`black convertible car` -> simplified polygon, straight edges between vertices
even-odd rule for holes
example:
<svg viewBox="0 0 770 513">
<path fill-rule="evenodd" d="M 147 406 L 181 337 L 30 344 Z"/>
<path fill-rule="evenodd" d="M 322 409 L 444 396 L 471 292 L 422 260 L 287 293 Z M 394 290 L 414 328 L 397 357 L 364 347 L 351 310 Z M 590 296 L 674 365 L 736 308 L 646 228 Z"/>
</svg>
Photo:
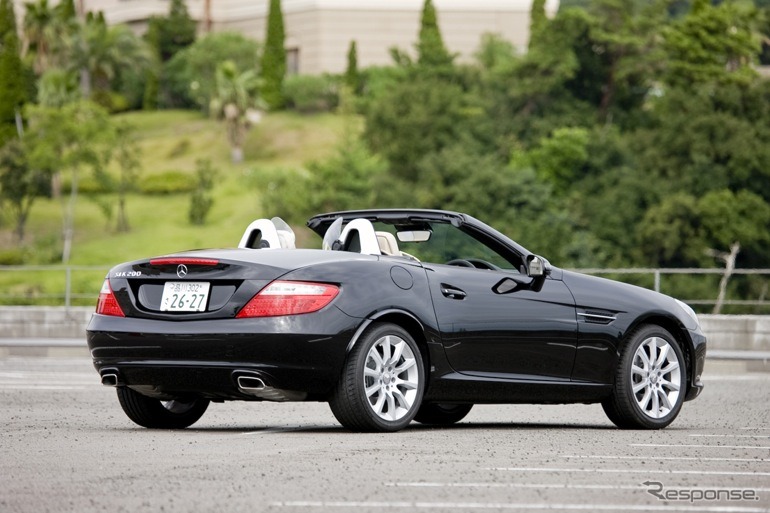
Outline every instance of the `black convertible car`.
<svg viewBox="0 0 770 513">
<path fill-rule="evenodd" d="M 103 384 L 116 387 L 121 407 L 132 421 L 149 428 L 184 428 L 199 420 L 212 400 L 327 401 L 339 423 L 354 431 L 397 431 L 414 421 L 444 426 L 461 420 L 476 403 L 601 403 L 610 420 L 621 428 L 662 429 L 674 420 L 684 403 L 700 394 L 707 343 L 692 309 L 676 299 L 641 288 L 559 269 L 473 217 L 455 212 L 405 209 L 338 212 L 314 216 L 306 224 L 323 239 L 323 249 L 294 249 L 294 233 L 279 219 L 262 219 L 250 224 L 237 249 L 191 251 L 118 265 L 108 273 L 87 331 L 88 345 Z"/>
</svg>

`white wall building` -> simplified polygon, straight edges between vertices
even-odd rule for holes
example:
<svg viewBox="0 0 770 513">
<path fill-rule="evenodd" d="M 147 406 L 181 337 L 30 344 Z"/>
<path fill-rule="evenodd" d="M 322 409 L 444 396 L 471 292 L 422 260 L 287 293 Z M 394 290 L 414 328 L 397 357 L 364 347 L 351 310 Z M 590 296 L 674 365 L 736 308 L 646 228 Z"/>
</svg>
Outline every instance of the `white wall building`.
<svg viewBox="0 0 770 513">
<path fill-rule="evenodd" d="M 391 64 L 389 49 L 395 46 L 414 54 L 414 45 L 417 39 L 423 0 L 282 0 L 289 66 L 293 72 L 312 74 L 327 72 L 339 73 L 345 69 L 347 52 L 351 40 L 356 40 L 359 66 Z M 529 36 L 529 16 L 532 0 L 434 0 L 444 41 L 450 51 L 459 54 L 460 60 L 469 60 L 478 47 L 481 35 L 488 32 L 500 34 L 521 50 L 526 48 Z M 234 30 L 258 40 L 264 40 L 268 0 L 186 0 L 191 17 L 199 21 L 200 32 L 206 31 L 207 19 L 212 31 Z M 149 16 L 167 14 L 169 6 L 168 0 L 76 0 L 76 6 L 87 11 L 103 11 L 109 24 L 128 23 L 141 33 Z M 558 0 L 548 0 L 547 9 L 552 15 L 558 7 Z M 24 0 L 16 0 L 16 13 L 22 18 Z"/>
</svg>

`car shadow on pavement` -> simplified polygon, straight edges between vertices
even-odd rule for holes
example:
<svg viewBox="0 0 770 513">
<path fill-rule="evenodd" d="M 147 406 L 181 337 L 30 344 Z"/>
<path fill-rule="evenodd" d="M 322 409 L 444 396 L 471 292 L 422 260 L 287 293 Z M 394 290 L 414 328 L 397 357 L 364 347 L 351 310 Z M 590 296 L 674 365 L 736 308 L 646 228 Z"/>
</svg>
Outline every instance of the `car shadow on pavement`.
<svg viewBox="0 0 770 513">
<path fill-rule="evenodd" d="M 456 432 L 465 431 L 514 430 L 607 430 L 618 430 L 613 425 L 591 424 L 537 423 L 478 422 L 476 423 L 461 423 L 448 426 L 440 426 L 413 424 L 403 429 L 401 433 L 435 431 L 452 431 Z M 289 434 L 293 433 L 308 434 L 357 434 L 339 425 L 327 425 L 309 424 L 307 425 L 264 426 L 237 426 L 221 427 L 211 426 L 191 427 L 179 432 L 196 433 L 257 435 L 264 434 Z M 380 434 L 378 433 L 360 433 L 364 434 Z"/>
</svg>

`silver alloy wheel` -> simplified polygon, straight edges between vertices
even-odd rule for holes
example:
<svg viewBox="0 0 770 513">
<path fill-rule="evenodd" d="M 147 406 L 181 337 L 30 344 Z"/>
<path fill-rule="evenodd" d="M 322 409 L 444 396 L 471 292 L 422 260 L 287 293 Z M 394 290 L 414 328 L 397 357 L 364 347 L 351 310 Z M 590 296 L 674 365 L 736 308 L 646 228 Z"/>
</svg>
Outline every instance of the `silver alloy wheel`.
<svg viewBox="0 0 770 513">
<path fill-rule="evenodd" d="M 639 407 L 645 415 L 654 419 L 659 419 L 668 415 L 677 403 L 681 386 L 681 376 L 680 363 L 676 353 L 668 341 L 660 337 L 651 337 L 644 340 L 636 350 L 632 363 L 631 376 L 633 393 Z"/>
<path fill-rule="evenodd" d="M 394 335 L 386 335 L 376 341 L 369 350 L 365 360 L 364 375 L 365 395 L 372 410 L 381 418 L 388 421 L 397 421 L 409 413 L 417 398 L 417 392 L 419 381 L 418 363 L 412 350 L 404 340 Z"/>
</svg>

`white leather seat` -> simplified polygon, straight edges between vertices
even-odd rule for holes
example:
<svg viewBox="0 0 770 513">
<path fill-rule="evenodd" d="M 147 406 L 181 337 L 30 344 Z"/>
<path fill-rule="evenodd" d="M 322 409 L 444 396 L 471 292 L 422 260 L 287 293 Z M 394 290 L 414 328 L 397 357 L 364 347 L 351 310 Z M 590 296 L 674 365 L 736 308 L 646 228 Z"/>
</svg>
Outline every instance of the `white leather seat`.
<svg viewBox="0 0 770 513">
<path fill-rule="evenodd" d="M 401 256 L 395 236 L 389 232 L 383 231 L 376 231 L 375 234 L 377 238 L 378 245 L 382 254 L 393 256 Z"/>
</svg>

